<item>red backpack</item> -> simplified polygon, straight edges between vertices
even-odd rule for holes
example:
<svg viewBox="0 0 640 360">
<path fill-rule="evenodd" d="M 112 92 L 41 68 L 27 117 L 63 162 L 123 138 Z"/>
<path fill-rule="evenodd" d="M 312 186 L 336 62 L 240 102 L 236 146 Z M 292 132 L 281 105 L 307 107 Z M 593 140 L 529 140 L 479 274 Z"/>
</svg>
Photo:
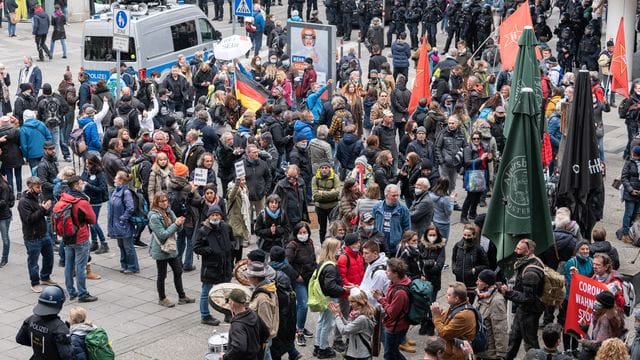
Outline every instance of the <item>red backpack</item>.
<svg viewBox="0 0 640 360">
<path fill-rule="evenodd" d="M 53 212 L 53 224 L 55 233 L 63 239 L 65 245 L 75 244 L 78 227 L 74 221 L 72 212 L 73 208 L 73 204 L 65 201 L 58 201 L 54 207 Z"/>
</svg>

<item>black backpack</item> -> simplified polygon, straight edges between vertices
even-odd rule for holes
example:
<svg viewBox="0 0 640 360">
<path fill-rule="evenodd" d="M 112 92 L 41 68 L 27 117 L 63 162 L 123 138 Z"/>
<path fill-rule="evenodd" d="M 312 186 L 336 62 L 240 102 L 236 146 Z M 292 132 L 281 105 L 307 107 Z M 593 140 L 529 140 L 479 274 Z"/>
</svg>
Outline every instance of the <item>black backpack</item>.
<svg viewBox="0 0 640 360">
<path fill-rule="evenodd" d="M 167 193 L 169 200 L 170 206 L 176 217 L 184 216 L 188 216 L 188 209 L 186 203 L 186 199 L 182 199 L 181 191 L 169 190 Z"/>
<path fill-rule="evenodd" d="M 487 350 L 488 349 L 488 345 L 487 328 L 481 314 L 479 312 L 474 306 L 467 304 L 463 305 L 465 306 L 460 306 L 451 312 L 447 318 L 450 319 L 460 312 L 464 310 L 469 310 L 473 311 L 476 321 L 476 335 L 471 343 L 474 353 L 478 354 Z"/>
<path fill-rule="evenodd" d="M 278 299 L 278 303 L 279 319 L 287 319 L 296 315 L 296 296 L 295 292 L 291 286 L 290 281 L 285 281 L 287 280 L 282 278 L 287 276 L 285 273 L 277 269 L 276 274 L 276 291 Z"/>
<path fill-rule="evenodd" d="M 44 110 L 42 117 L 43 121 L 47 127 L 52 128 L 59 126 L 61 123 L 59 116 L 60 112 L 60 105 L 57 100 L 52 95 L 42 100 L 43 102 L 42 107 Z"/>
</svg>

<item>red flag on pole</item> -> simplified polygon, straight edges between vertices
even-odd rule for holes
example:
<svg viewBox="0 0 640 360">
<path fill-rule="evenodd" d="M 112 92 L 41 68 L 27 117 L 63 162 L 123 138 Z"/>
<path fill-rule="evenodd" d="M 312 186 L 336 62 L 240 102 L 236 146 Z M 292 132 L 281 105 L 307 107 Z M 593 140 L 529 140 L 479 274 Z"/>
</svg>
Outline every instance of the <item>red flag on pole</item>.
<svg viewBox="0 0 640 360">
<path fill-rule="evenodd" d="M 628 80 L 628 76 L 626 58 L 625 38 L 624 29 L 624 19 L 623 16 L 620 20 L 615 43 L 610 68 L 612 78 L 610 90 L 624 96 L 625 98 L 629 98 Z"/>
<path fill-rule="evenodd" d="M 427 46 L 427 40 L 423 37 L 421 46 L 419 50 L 419 56 L 418 65 L 416 71 L 416 77 L 413 86 L 410 101 L 408 108 L 409 113 L 412 114 L 418 105 L 420 99 L 424 97 L 429 103 L 431 102 L 430 81 L 430 70 Z"/>
<path fill-rule="evenodd" d="M 518 42 L 525 26 L 533 26 L 529 8 L 528 6 L 522 5 L 511 15 L 502 22 L 499 28 L 499 40 L 501 64 L 503 70 L 511 69 L 512 71 L 514 66 L 519 47 Z"/>
</svg>

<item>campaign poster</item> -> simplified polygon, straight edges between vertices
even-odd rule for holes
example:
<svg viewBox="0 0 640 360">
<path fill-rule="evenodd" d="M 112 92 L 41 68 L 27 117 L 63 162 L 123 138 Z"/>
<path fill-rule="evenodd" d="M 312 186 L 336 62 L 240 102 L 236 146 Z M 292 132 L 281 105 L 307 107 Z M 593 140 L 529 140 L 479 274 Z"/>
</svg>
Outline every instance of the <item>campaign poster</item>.
<svg viewBox="0 0 640 360">
<path fill-rule="evenodd" d="M 603 291 L 608 289 L 606 285 L 588 277 L 578 274 L 574 274 L 571 281 L 567 309 L 564 331 L 567 333 L 571 331 L 583 336 L 587 336 L 581 329 L 579 324 L 581 319 L 586 323 L 590 323 L 593 309 L 593 304 L 598 294 Z"/>
<path fill-rule="evenodd" d="M 335 69 L 335 61 L 336 49 L 334 45 L 336 42 L 336 26 L 299 22 L 288 21 L 287 25 L 289 37 L 288 51 L 291 61 L 292 67 L 298 71 L 300 75 L 304 69 L 304 60 L 308 57 L 313 59 L 313 65 L 317 75 L 317 81 L 325 84 L 327 80 L 334 77 Z"/>
</svg>

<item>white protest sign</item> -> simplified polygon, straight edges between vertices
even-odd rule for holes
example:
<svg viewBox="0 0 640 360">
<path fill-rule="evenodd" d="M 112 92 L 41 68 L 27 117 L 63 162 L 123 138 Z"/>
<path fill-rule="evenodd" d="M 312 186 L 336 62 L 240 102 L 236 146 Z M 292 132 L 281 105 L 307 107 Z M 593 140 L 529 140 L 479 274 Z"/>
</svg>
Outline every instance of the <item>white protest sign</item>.
<svg viewBox="0 0 640 360">
<path fill-rule="evenodd" d="M 244 177 L 246 175 L 245 170 L 244 163 L 243 161 L 239 161 L 235 163 L 235 168 L 236 178 Z"/>
<path fill-rule="evenodd" d="M 206 186 L 207 184 L 207 169 L 203 168 L 198 168 L 194 169 L 194 184 L 200 186 Z"/>
</svg>

